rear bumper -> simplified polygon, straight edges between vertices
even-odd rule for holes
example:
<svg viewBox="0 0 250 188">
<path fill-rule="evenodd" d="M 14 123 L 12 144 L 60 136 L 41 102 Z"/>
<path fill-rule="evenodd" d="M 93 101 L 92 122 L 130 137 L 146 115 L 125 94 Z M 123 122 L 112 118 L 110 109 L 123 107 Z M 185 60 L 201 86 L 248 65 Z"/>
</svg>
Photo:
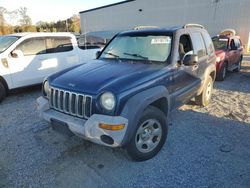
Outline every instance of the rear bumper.
<svg viewBox="0 0 250 188">
<path fill-rule="evenodd" d="M 40 96 L 37 100 L 37 107 L 40 117 L 51 124 L 51 120 L 58 120 L 65 123 L 68 127 L 70 131 L 79 136 L 92 142 L 103 145 L 112 147 L 116 147 L 121 146 L 128 126 L 128 121 L 126 118 L 119 116 L 111 116 L 95 114 L 91 116 L 88 120 L 68 115 L 50 108 L 49 105 L 48 100 Z M 99 128 L 99 123 L 103 123 L 111 125 L 123 124 L 126 126 L 122 130 L 114 131 Z M 113 140 L 113 143 L 111 144 L 106 143 L 102 136 Z"/>
</svg>

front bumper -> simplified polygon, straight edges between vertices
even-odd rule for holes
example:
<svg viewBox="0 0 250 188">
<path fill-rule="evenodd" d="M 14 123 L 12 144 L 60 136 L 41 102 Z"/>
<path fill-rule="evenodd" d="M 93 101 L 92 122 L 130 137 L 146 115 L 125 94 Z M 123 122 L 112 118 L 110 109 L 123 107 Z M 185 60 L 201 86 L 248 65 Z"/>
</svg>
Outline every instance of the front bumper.
<svg viewBox="0 0 250 188">
<path fill-rule="evenodd" d="M 223 63 L 224 65 L 224 60 L 223 60 L 219 62 L 216 62 L 216 70 L 217 76 L 218 74 L 221 70 Z"/>
<path fill-rule="evenodd" d="M 66 123 L 70 131 L 79 136 L 92 142 L 103 145 L 112 147 L 116 147 L 121 146 L 128 126 L 128 121 L 126 118 L 119 116 L 111 116 L 95 114 L 93 115 L 87 120 L 72 116 L 62 113 L 50 108 L 48 100 L 43 97 L 39 97 L 37 100 L 37 107 L 40 117 L 48 122 L 51 122 L 51 120 L 58 120 L 62 122 Z M 113 131 L 99 128 L 100 123 L 112 125 L 123 124 L 126 126 L 121 130 Z M 107 138 L 113 140 L 112 144 L 106 142 L 103 138 Z"/>
</svg>

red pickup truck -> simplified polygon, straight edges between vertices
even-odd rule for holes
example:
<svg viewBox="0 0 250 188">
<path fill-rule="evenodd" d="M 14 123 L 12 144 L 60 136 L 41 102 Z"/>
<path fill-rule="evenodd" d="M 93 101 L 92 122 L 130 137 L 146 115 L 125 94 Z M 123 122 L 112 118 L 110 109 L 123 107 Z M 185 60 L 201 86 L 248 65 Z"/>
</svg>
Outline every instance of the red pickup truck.
<svg viewBox="0 0 250 188">
<path fill-rule="evenodd" d="M 226 78 L 227 71 L 232 71 L 239 72 L 241 68 L 241 64 L 243 57 L 243 47 L 241 42 L 240 37 L 235 35 L 235 31 L 230 29 L 231 30 L 225 30 L 220 33 L 220 35 L 218 35 L 212 38 L 212 39 L 214 45 L 217 58 L 216 61 L 216 72 L 217 70 L 216 80 L 222 81 Z"/>
</svg>

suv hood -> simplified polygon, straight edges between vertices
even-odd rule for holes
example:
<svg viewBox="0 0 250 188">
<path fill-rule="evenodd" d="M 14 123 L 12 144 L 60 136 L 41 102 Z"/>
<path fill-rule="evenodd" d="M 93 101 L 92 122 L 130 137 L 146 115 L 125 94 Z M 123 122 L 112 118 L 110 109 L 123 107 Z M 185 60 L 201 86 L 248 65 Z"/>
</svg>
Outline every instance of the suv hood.
<svg viewBox="0 0 250 188">
<path fill-rule="evenodd" d="M 120 62 L 112 60 L 93 60 L 86 64 L 70 69 L 63 71 L 51 76 L 49 79 L 51 86 L 54 87 L 76 92 L 82 93 L 93 94 L 97 94 L 103 91 L 110 91 L 114 93 L 119 93 L 126 90 L 134 87 L 152 79 L 156 76 L 159 75 L 163 67 L 166 67 L 165 63 L 160 65 L 150 64 L 144 64 L 140 62 L 128 61 L 122 61 Z"/>
</svg>

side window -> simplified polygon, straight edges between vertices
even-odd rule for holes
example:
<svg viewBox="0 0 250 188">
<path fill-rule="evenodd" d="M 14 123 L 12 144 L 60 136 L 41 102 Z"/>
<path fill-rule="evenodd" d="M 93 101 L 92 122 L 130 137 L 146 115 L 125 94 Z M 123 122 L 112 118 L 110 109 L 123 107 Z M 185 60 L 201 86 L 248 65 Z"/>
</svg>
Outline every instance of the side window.
<svg viewBox="0 0 250 188">
<path fill-rule="evenodd" d="M 78 47 L 83 50 L 91 49 L 95 49 L 102 48 L 106 45 L 109 40 L 107 38 L 107 40 L 100 37 L 89 36 L 83 37 L 85 36 L 79 36 L 81 37 L 77 38 L 78 43 Z"/>
<path fill-rule="evenodd" d="M 231 39 L 230 45 L 230 49 L 232 49 L 236 47 L 235 40 L 233 39 Z"/>
<path fill-rule="evenodd" d="M 188 34 L 183 34 L 185 35 L 181 35 L 179 42 L 179 52 L 180 60 L 183 59 L 184 55 L 187 53 L 193 53 L 193 49 L 190 37 Z"/>
<path fill-rule="evenodd" d="M 16 47 L 16 50 L 20 50 L 22 51 L 24 56 L 35 55 L 43 54 L 46 53 L 46 49 L 45 40 L 44 38 L 32 38 L 28 39 L 24 41 Z"/>
<path fill-rule="evenodd" d="M 47 45 L 47 53 L 56 53 L 69 51 L 73 50 L 73 46 L 71 40 L 71 38 L 69 37 L 48 37 L 46 41 Z"/>
<path fill-rule="evenodd" d="M 205 46 L 204 41 L 201 34 L 197 32 L 198 33 L 192 33 L 192 36 L 191 34 L 193 41 L 194 53 L 198 55 L 199 59 L 200 58 L 204 56 L 206 56 L 206 50 Z"/>
<path fill-rule="evenodd" d="M 205 32 L 201 34 L 203 34 L 203 37 L 204 39 L 207 52 L 207 56 L 208 54 L 209 56 L 214 53 L 214 48 L 212 40 L 209 34 Z"/>
</svg>

